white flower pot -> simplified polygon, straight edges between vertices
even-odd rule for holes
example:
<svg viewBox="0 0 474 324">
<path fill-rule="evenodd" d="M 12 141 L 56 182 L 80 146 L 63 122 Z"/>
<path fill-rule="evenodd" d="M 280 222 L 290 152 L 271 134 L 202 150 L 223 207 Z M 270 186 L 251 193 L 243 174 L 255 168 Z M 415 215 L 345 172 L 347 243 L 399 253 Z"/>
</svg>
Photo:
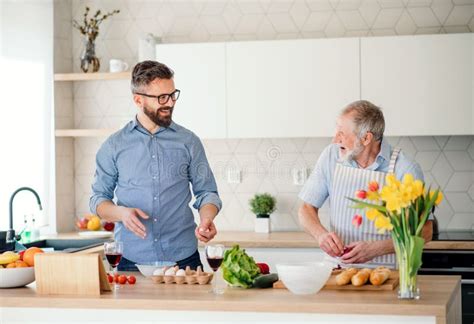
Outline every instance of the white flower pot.
<svg viewBox="0 0 474 324">
<path fill-rule="evenodd" d="M 270 218 L 256 218 L 255 221 L 255 232 L 260 233 L 269 233 L 270 231 Z"/>
</svg>

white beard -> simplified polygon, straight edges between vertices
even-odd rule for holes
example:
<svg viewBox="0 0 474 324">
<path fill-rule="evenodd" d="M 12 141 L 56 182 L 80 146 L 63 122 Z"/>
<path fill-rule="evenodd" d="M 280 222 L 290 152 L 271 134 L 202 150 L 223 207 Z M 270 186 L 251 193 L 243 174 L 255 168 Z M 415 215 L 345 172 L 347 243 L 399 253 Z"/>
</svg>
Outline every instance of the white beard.
<svg viewBox="0 0 474 324">
<path fill-rule="evenodd" d="M 345 162 L 352 160 L 354 160 L 363 150 L 363 145 L 358 142 L 357 142 L 352 150 L 347 150 L 346 148 L 346 152 L 343 156 L 341 153 L 341 160 Z"/>
</svg>

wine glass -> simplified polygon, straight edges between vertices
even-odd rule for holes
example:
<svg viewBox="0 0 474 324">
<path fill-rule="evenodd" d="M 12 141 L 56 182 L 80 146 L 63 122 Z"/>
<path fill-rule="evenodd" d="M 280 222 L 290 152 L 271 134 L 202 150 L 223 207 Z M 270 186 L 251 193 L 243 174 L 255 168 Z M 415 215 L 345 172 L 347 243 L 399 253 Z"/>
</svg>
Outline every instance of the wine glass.
<svg viewBox="0 0 474 324">
<path fill-rule="evenodd" d="M 104 245 L 104 252 L 107 260 L 114 273 L 114 280 L 117 274 L 117 267 L 122 257 L 123 249 L 123 243 L 121 242 L 116 241 L 114 242 L 105 242 Z M 114 290 L 120 289 L 119 288 L 119 284 L 115 282 L 114 286 Z"/>
<path fill-rule="evenodd" d="M 218 277 L 216 273 L 218 271 L 223 260 L 224 252 L 225 249 L 223 245 L 219 244 L 214 245 L 207 245 L 205 249 L 206 253 L 206 257 L 209 265 L 212 269 L 214 273 L 214 279 L 212 283 L 212 288 L 211 292 L 215 294 L 221 294 L 225 291 L 223 289 L 218 287 L 217 283 Z"/>
</svg>

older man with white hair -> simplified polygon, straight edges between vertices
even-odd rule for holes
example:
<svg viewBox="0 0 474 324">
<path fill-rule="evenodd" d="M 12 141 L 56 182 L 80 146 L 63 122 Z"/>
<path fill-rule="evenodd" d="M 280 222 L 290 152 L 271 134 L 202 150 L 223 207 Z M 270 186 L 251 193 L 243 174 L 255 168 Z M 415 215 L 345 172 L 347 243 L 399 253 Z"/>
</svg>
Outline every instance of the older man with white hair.
<svg viewBox="0 0 474 324">
<path fill-rule="evenodd" d="M 299 211 L 299 219 L 305 230 L 317 240 L 321 249 L 332 257 L 336 257 L 338 262 L 360 266 L 371 267 L 383 265 L 394 268 L 395 262 L 394 247 L 389 234 L 379 234 L 371 222 L 365 222 L 357 229 L 352 224 L 352 219 L 357 210 L 351 208 L 352 202 L 346 197 L 353 197 L 356 190 L 366 187 L 369 181 L 377 181 L 382 185 L 387 173 L 394 173 L 399 180 L 407 173 L 411 173 L 415 179 L 423 180 L 423 174 L 419 164 L 410 159 L 398 148 L 393 148 L 384 137 L 385 121 L 381 109 L 368 101 L 362 100 L 351 103 L 345 108 L 337 119 L 335 136 L 332 144 L 324 149 L 311 175 L 298 196 L 303 200 L 303 204 Z M 321 223 L 319 217 L 319 210 L 329 197 L 330 207 L 330 228 L 326 229 Z M 432 222 L 427 220 L 422 233 L 425 241 L 431 240 L 432 232 Z"/>
</svg>

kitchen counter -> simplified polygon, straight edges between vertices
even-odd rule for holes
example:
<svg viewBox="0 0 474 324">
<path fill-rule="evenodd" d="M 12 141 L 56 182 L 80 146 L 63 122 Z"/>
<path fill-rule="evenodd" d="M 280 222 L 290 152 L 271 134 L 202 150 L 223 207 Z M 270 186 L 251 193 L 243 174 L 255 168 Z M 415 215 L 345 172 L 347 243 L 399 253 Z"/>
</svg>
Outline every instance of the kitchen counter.
<svg viewBox="0 0 474 324">
<path fill-rule="evenodd" d="M 305 232 L 274 232 L 266 234 L 251 232 L 242 232 L 234 231 L 232 232 L 219 232 L 212 242 L 216 244 L 222 244 L 226 246 L 230 246 L 237 244 L 245 248 L 318 248 L 319 246 L 315 239 Z M 474 250 L 474 241 L 432 241 L 425 244 L 425 249 L 439 249 L 443 250 L 447 249 L 464 250 Z"/>
<path fill-rule="evenodd" d="M 282 313 L 294 313 L 307 314 L 308 318 L 328 318 L 351 315 L 351 324 L 368 317 L 380 316 L 380 320 L 386 319 L 392 324 L 394 319 L 408 321 L 424 318 L 423 323 L 457 323 L 460 315 L 460 277 L 452 276 L 419 276 L 420 300 L 398 300 L 396 291 L 341 291 L 323 290 L 314 295 L 301 296 L 295 295 L 285 289 L 245 289 L 227 288 L 223 295 L 214 295 L 209 292 L 210 286 L 165 284 L 154 284 L 150 279 L 137 275 L 137 285 L 124 285 L 117 293 L 107 292 L 100 296 L 67 296 L 63 295 L 41 296 L 36 294 L 34 283 L 25 288 L 11 289 L 0 289 L 0 303 L 4 320 L 8 321 L 9 317 L 21 314 L 21 320 L 28 320 L 28 309 L 35 310 L 31 316 L 38 315 L 38 309 L 55 307 L 44 312 L 44 317 L 57 311 L 56 319 L 61 316 L 61 309 L 67 308 L 66 317 L 73 318 L 75 311 L 92 314 L 97 320 L 101 310 L 110 310 L 124 322 L 127 315 L 116 310 L 137 310 L 141 321 L 149 320 L 147 311 L 173 311 L 171 318 L 177 314 L 183 315 L 183 311 L 197 311 L 201 319 L 211 316 L 213 320 L 221 315 L 236 320 L 235 313 L 265 313 L 278 319 L 284 318 Z M 214 315 L 205 315 L 205 312 L 219 312 Z"/>
<path fill-rule="evenodd" d="M 223 231 L 218 233 L 212 242 L 215 244 L 222 244 L 228 247 L 237 244 L 244 248 L 319 248 L 318 243 L 308 234 L 304 232 L 274 232 L 266 234 L 262 233 L 235 231 Z M 474 250 L 474 241 L 432 241 L 425 244 L 425 249 L 434 250 Z M 85 238 L 75 233 L 59 233 L 61 234 L 48 235 L 41 238 L 70 239 Z"/>
</svg>

